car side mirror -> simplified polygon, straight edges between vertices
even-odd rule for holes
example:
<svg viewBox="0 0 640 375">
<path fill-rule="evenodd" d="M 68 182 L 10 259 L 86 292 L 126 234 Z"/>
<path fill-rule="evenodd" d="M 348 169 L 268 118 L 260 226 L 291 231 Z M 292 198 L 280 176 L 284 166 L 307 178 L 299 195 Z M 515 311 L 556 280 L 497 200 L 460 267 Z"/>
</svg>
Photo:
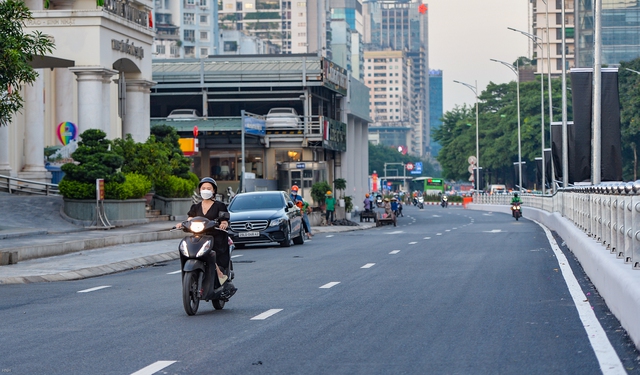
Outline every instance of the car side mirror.
<svg viewBox="0 0 640 375">
<path fill-rule="evenodd" d="M 223 211 L 218 213 L 218 219 L 227 220 L 231 219 L 230 218 L 230 216 L 229 212 L 225 212 Z"/>
</svg>

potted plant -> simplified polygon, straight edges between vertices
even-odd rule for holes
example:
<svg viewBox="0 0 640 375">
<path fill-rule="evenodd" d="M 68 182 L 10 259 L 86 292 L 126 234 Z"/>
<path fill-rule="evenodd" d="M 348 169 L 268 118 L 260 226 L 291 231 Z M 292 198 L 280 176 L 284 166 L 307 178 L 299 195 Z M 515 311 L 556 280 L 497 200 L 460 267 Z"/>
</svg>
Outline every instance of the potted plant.
<svg viewBox="0 0 640 375">
<path fill-rule="evenodd" d="M 143 223 L 147 222 L 145 215 L 145 207 L 143 197 L 151 189 L 151 182 L 146 176 L 135 173 L 125 173 L 121 171 L 124 159 L 113 150 L 113 143 L 106 138 L 106 133 L 97 129 L 89 129 L 81 134 L 77 149 L 72 155 L 73 162 L 64 164 L 61 168 L 65 174 L 59 184 L 59 189 L 64 198 L 63 210 L 65 215 L 78 224 L 89 225 L 96 220 L 96 179 L 103 179 L 105 184 L 105 194 L 104 209 L 107 217 L 113 225 L 120 226 Z"/>
<path fill-rule="evenodd" d="M 353 209 L 353 197 L 351 196 L 344 196 L 345 205 L 346 217 L 349 220 L 351 220 L 351 213 Z"/>
</svg>

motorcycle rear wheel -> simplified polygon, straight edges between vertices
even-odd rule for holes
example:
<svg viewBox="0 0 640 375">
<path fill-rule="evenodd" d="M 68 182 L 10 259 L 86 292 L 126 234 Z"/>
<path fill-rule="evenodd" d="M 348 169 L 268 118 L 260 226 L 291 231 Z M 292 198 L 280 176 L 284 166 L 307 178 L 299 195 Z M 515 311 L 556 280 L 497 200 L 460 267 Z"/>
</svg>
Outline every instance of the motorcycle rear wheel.
<svg viewBox="0 0 640 375">
<path fill-rule="evenodd" d="M 199 305 L 198 290 L 198 278 L 196 272 L 185 272 L 183 280 L 183 290 L 182 294 L 183 300 L 183 306 L 186 313 L 190 316 L 196 315 Z"/>
<path fill-rule="evenodd" d="M 223 300 L 212 300 L 212 304 L 215 310 L 219 310 L 223 309 L 225 305 L 225 301 Z"/>
</svg>

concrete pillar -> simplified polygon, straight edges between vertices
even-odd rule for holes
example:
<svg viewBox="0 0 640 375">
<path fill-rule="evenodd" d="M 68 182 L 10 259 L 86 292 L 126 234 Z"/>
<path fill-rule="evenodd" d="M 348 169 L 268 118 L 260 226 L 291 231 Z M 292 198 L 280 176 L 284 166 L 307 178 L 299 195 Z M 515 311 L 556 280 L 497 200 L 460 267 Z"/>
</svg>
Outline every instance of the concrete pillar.
<svg viewBox="0 0 640 375">
<path fill-rule="evenodd" d="M 103 72 L 111 70 L 100 67 L 90 67 L 74 67 L 69 70 L 76 74 L 78 85 L 78 131 L 79 135 L 89 129 L 98 129 L 103 130 L 103 87 Z"/>
<path fill-rule="evenodd" d="M 0 175 L 8 176 L 12 176 L 12 168 L 10 167 L 9 156 L 9 126 L 0 126 Z"/>
<path fill-rule="evenodd" d="M 36 70 L 38 75 L 35 81 L 30 85 L 25 85 L 24 110 L 25 119 L 24 140 L 24 147 L 25 163 L 22 171 L 18 173 L 19 177 L 24 179 L 41 182 L 51 182 L 51 175 L 44 167 L 44 80 L 42 76 L 42 70 Z"/>
<path fill-rule="evenodd" d="M 77 122 L 76 117 L 74 114 L 74 104 L 73 95 L 74 75 L 68 68 L 57 68 L 54 70 L 55 80 L 55 126 L 63 122 Z"/>
<path fill-rule="evenodd" d="M 126 113 L 123 122 L 122 134 L 124 138 L 127 134 L 131 134 L 135 142 L 145 142 L 148 138 L 150 134 L 150 88 L 156 83 L 148 80 L 132 79 L 134 80 L 126 80 Z"/>
</svg>

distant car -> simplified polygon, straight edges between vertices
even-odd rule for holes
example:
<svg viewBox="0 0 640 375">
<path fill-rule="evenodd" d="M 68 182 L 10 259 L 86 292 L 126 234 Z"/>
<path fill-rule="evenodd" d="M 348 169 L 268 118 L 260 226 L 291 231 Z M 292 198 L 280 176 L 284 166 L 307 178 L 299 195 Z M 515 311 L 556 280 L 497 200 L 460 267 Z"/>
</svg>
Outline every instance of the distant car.
<svg viewBox="0 0 640 375">
<path fill-rule="evenodd" d="M 229 234 L 237 248 L 249 244 L 268 243 L 277 242 L 282 246 L 287 247 L 291 245 L 291 239 L 296 244 L 304 244 L 304 231 L 302 223 L 302 212 L 294 204 L 286 193 L 281 191 L 263 191 L 237 194 L 228 206 L 230 214 L 230 227 Z"/>
<path fill-rule="evenodd" d="M 200 115 L 198 111 L 194 109 L 178 109 L 171 111 L 171 112 L 167 118 L 167 119 L 178 120 L 195 120 L 200 118 Z"/>
<path fill-rule="evenodd" d="M 266 116 L 266 123 L 265 125 L 267 128 L 272 127 L 294 127 L 296 128 L 300 126 L 300 118 L 298 114 L 294 108 L 271 108 Z"/>
</svg>

